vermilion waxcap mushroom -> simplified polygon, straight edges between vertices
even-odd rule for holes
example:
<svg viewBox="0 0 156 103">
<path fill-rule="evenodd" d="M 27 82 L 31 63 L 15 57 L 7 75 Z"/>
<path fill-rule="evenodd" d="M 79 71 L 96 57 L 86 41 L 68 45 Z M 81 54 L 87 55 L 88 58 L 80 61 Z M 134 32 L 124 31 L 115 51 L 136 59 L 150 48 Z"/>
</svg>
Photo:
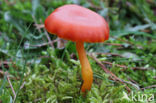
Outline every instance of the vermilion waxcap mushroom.
<svg viewBox="0 0 156 103">
<path fill-rule="evenodd" d="M 55 34 L 61 38 L 68 40 L 70 40 L 76 42 L 76 47 L 80 61 L 82 69 L 81 71 L 82 73 L 83 83 L 81 89 L 82 92 L 86 92 L 86 90 L 90 90 L 93 80 L 93 75 L 91 67 L 86 55 L 84 47 L 84 42 L 91 42 L 89 43 L 98 42 L 103 42 L 109 38 L 109 28 L 107 23 L 103 17 L 96 13 L 95 12 L 83 7 L 77 5 L 71 4 L 67 5 L 65 5 L 60 7 L 55 10 L 46 18 L 45 22 L 45 26 L 46 30 L 50 33 Z"/>
</svg>

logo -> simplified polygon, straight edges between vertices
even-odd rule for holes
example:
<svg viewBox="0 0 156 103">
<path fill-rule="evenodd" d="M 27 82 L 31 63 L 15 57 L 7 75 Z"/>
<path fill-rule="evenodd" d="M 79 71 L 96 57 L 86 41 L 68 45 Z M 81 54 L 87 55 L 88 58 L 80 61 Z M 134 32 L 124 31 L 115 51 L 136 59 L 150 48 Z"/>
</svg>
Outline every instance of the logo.
<svg viewBox="0 0 156 103">
<path fill-rule="evenodd" d="M 123 95 L 122 99 L 125 99 L 129 101 L 140 102 L 150 102 L 154 101 L 155 97 L 154 99 L 154 94 L 148 94 L 139 92 L 137 93 L 135 92 L 134 94 L 133 90 L 128 97 L 128 94 L 124 92 L 123 91 L 124 97 Z"/>
</svg>

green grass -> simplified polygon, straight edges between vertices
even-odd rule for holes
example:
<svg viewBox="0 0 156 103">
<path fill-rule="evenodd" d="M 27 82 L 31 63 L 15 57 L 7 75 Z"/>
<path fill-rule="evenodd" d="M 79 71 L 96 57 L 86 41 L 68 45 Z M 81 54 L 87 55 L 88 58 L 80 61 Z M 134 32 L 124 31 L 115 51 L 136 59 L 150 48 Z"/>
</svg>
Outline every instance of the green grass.
<svg viewBox="0 0 156 103">
<path fill-rule="evenodd" d="M 37 29 L 35 24 L 43 24 L 45 19 L 53 10 L 62 5 L 72 3 L 76 0 L 26 0 L 28 1 L 21 0 L 0 0 L 0 102 L 5 103 L 21 102 L 26 103 L 28 102 L 33 103 L 37 102 L 42 103 L 95 103 L 143 103 L 147 102 L 146 99 L 151 103 L 156 103 L 156 88 L 154 87 L 156 83 L 156 20 L 154 12 L 155 12 L 156 4 L 155 0 L 132 0 L 113 1 L 111 2 L 107 0 L 78 0 L 80 5 L 95 11 L 104 17 L 108 21 L 110 29 L 110 39 L 104 43 L 85 43 L 85 48 L 88 53 L 94 53 L 95 56 L 99 61 L 112 63 L 112 65 L 103 63 L 109 70 L 122 80 L 127 81 L 126 85 L 132 90 L 129 94 L 124 85 L 118 81 L 114 81 L 111 79 L 109 74 L 105 73 L 101 67 L 97 64 L 95 60 L 88 56 L 90 62 L 94 73 L 94 80 L 91 91 L 84 97 L 82 93 L 80 93 L 80 87 L 82 82 L 80 64 L 78 60 L 75 45 L 76 44 L 70 41 L 65 43 L 65 47 L 61 49 L 58 48 L 58 42 L 54 42 L 54 49 L 49 45 L 42 45 L 43 44 L 49 42 L 45 34 L 44 28 Z M 8 71 L 10 80 L 16 94 L 16 98 L 15 98 L 8 81 L 8 76 L 4 73 Z M 118 56 L 111 55 L 97 54 L 99 53 L 107 53 L 118 54 Z M 54 35 L 49 34 L 52 41 L 58 38 Z M 127 68 L 118 67 L 117 64 L 126 66 Z M 133 67 L 139 67 L 134 71 Z M 145 68 L 147 70 L 142 70 L 141 68 Z M 42 46 L 36 46 L 41 44 Z"/>
</svg>

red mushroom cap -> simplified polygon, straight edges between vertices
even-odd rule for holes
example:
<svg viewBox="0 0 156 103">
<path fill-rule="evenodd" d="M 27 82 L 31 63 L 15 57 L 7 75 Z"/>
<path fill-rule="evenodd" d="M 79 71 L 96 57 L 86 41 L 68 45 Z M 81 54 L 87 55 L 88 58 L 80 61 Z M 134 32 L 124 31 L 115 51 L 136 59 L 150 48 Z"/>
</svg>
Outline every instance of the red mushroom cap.
<svg viewBox="0 0 156 103">
<path fill-rule="evenodd" d="M 48 32 L 58 35 L 59 37 L 64 39 L 73 41 L 78 42 L 102 42 L 108 39 L 109 37 L 109 28 L 107 23 L 103 17 L 96 13 L 88 9 L 77 5 L 71 4 L 67 5 L 65 5 L 61 7 L 58 8 L 47 17 L 45 21 L 45 27 Z"/>
</svg>

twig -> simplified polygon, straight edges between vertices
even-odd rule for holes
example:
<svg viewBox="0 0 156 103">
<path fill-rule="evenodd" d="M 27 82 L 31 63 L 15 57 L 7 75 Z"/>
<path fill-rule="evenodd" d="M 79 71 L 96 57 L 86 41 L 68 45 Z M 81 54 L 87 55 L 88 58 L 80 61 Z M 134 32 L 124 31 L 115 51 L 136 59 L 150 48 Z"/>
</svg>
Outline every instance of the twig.
<svg viewBox="0 0 156 103">
<path fill-rule="evenodd" d="M 43 43 L 38 45 L 29 45 L 32 47 L 40 47 L 48 45 L 54 43 L 58 41 L 57 39 L 56 39 L 52 41 L 47 43 Z"/>
<path fill-rule="evenodd" d="M 94 5 L 94 2 L 93 4 L 91 0 L 87 0 L 91 7 L 96 9 L 99 10 L 104 9 L 99 6 Z"/>
<path fill-rule="evenodd" d="M 5 72 L 6 78 L 7 76 L 7 80 L 11 89 L 14 96 L 13 100 L 14 102 L 13 103 L 15 102 L 16 97 L 16 93 L 14 89 L 10 80 L 10 75 L 9 77 L 8 72 Z M 25 81 L 20 87 L 21 90 L 24 86 L 25 84 Z M 0 72 L 5 73 L 2 71 L 0 71 Z"/>
<path fill-rule="evenodd" d="M 40 34 L 41 32 L 42 34 L 41 28 L 42 27 L 43 29 L 44 26 L 43 25 L 40 27 L 37 27 L 39 24 L 37 24 L 37 21 L 35 17 L 33 16 L 31 17 L 34 19 L 35 25 L 36 27 Z M 54 49 L 54 47 L 48 34 L 44 28 L 44 33 L 46 36 L 48 40 L 48 42 L 50 42 L 52 43 L 48 45 L 52 45 L 50 46 L 53 47 Z M 43 24 L 42 22 L 41 24 Z M 40 22 L 41 22 L 41 21 L 40 20 Z"/>
<path fill-rule="evenodd" d="M 129 79 L 132 83 L 137 84 L 139 84 L 137 82 L 129 77 L 128 76 L 128 81 Z"/>
<path fill-rule="evenodd" d="M 57 48 L 61 49 L 64 48 L 64 44 L 68 42 L 67 41 L 58 37 L 55 42 L 56 42 L 57 42 Z M 43 28 L 44 28 L 45 33 L 48 39 L 48 41 L 50 41 L 50 37 L 49 37 L 47 32 L 46 31 L 44 27 L 44 24 L 35 24 L 36 28 L 40 29 Z M 55 43 L 53 42 L 54 41 L 47 43 L 49 44 L 51 44 Z M 48 45 L 46 44 L 42 44 L 44 45 L 42 46 Z M 40 47 L 40 46 L 39 45 L 39 47 Z"/>
<path fill-rule="evenodd" d="M 136 70 L 148 70 L 148 68 L 140 67 L 134 67 L 131 69 Z M 152 69 L 151 67 L 150 69 Z"/>
<path fill-rule="evenodd" d="M 39 33 L 42 33 L 41 28 L 37 26 L 39 26 L 39 24 L 37 22 L 36 18 L 33 16 L 32 17 L 35 23 L 34 25 L 35 25 Z"/>
<path fill-rule="evenodd" d="M 126 82 L 131 85 L 135 87 L 136 89 L 140 90 L 141 89 L 138 83 L 134 80 L 129 77 L 128 76 L 128 80 L 131 80 L 129 81 L 123 81 Z"/>
<path fill-rule="evenodd" d="M 39 29 L 44 28 L 44 24 L 34 24 L 38 30 Z"/>
<path fill-rule="evenodd" d="M 129 81 L 126 81 L 122 80 L 124 83 L 129 84 L 136 88 L 138 90 L 140 90 L 140 87 L 136 84 L 133 83 Z"/>
<path fill-rule="evenodd" d="M 123 58 L 123 56 L 118 54 L 110 53 L 96 53 L 94 54 L 101 55 L 107 55 L 118 56 Z"/>
<path fill-rule="evenodd" d="M 137 70 L 148 70 L 148 68 L 140 67 L 133 67 L 130 69 Z M 128 67 L 124 65 L 114 64 L 115 66 L 120 67 L 126 69 L 128 69 Z M 113 63 L 105 61 L 102 61 L 102 63 L 109 64 L 109 65 L 113 65 Z"/>
<path fill-rule="evenodd" d="M 50 44 L 53 49 L 54 47 L 54 46 L 46 30 L 44 28 L 44 32 L 49 42 L 51 42 L 51 44 Z"/>
<path fill-rule="evenodd" d="M 110 45 L 123 47 L 123 45 L 122 44 L 112 43 L 104 43 L 102 44 Z"/>
<path fill-rule="evenodd" d="M 156 88 L 156 85 L 150 85 L 152 86 L 148 86 L 140 89 L 144 90 L 145 89 Z"/>
<path fill-rule="evenodd" d="M 61 49 L 65 47 L 65 45 L 67 42 L 67 41 L 60 38 L 58 38 L 56 39 L 51 41 L 51 42 L 39 44 L 37 45 L 30 45 L 30 47 L 40 47 L 44 46 L 55 43 L 56 41 L 57 43 L 57 48 Z M 27 45 L 26 44 L 26 46 L 27 46 Z"/>
<path fill-rule="evenodd" d="M 67 40 L 62 39 L 58 37 L 57 40 L 57 48 L 62 49 L 64 48 L 66 43 L 67 43 Z"/>
<path fill-rule="evenodd" d="M 33 16 L 32 17 L 35 23 L 34 25 L 37 26 L 38 25 L 37 22 L 36 18 Z M 37 27 L 37 30 L 40 32 L 38 33 L 42 33 L 41 29 Z"/>
<path fill-rule="evenodd" d="M 33 25 L 37 26 L 38 24 L 36 19 L 33 14 L 32 17 L 34 21 L 35 24 Z M 36 27 L 39 33 L 41 34 L 42 33 L 41 28 Z M 43 37 L 42 39 L 44 41 L 45 41 Z"/>
<path fill-rule="evenodd" d="M 97 55 L 107 55 L 118 56 L 124 58 L 122 55 L 111 53 L 94 53 Z M 137 70 L 148 70 L 148 68 L 140 67 L 133 67 L 130 69 Z M 126 69 L 128 69 L 128 67 L 124 65 L 115 64 L 115 66 L 120 67 Z M 113 63 L 105 61 L 101 61 L 106 64 L 113 65 Z"/>
<path fill-rule="evenodd" d="M 120 81 L 123 85 L 125 85 L 127 91 L 130 93 L 131 90 L 130 89 L 124 82 L 124 81 L 119 78 L 105 67 L 95 56 L 91 55 L 88 55 L 95 60 L 101 67 L 106 73 L 110 74 L 112 80 L 116 81 Z"/>
<path fill-rule="evenodd" d="M 117 39 L 118 40 L 126 43 L 132 45 L 130 46 L 134 45 L 138 48 L 143 49 L 143 47 L 141 45 L 135 44 L 129 41 L 121 39 L 122 38 L 112 37 L 113 38 Z"/>
<path fill-rule="evenodd" d="M 129 68 L 124 65 L 114 64 L 115 66 L 127 69 L 127 68 Z M 106 64 L 113 65 L 113 63 L 105 61 L 102 61 L 102 63 Z"/>
<path fill-rule="evenodd" d="M 21 86 L 20 85 L 20 89 L 22 89 L 26 83 L 27 82 L 23 82 Z"/>
<path fill-rule="evenodd" d="M 6 76 L 11 89 L 14 96 L 14 101 L 16 97 L 16 94 L 13 87 L 9 77 L 7 72 L 5 72 L 5 74 Z"/>
<path fill-rule="evenodd" d="M 19 80 L 20 79 L 16 77 L 12 77 L 9 73 L 6 74 L 10 77 L 8 78 L 11 79 Z M 0 76 L 4 77 L 4 76 L 6 72 L 5 72 L 1 70 L 0 71 L 1 76 L 0 74 Z"/>
</svg>

